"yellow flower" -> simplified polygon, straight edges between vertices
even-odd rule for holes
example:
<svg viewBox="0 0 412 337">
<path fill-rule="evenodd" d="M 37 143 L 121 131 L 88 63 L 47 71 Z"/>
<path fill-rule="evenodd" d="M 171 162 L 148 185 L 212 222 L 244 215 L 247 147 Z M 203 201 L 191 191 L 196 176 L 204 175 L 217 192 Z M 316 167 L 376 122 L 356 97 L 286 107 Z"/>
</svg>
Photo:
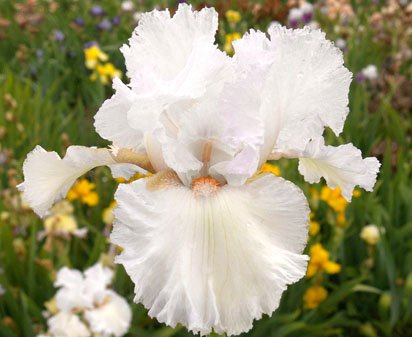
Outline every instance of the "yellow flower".
<svg viewBox="0 0 412 337">
<path fill-rule="evenodd" d="M 108 61 L 108 55 L 100 50 L 100 48 L 96 45 L 91 46 L 91 47 L 84 49 L 85 61 L 85 66 L 89 69 L 93 69 L 97 66 L 99 61 L 104 62 Z"/>
<path fill-rule="evenodd" d="M 46 233 L 51 234 L 55 232 L 62 233 L 71 234 L 78 229 L 77 224 L 73 216 L 69 215 L 60 214 L 56 214 L 48 217 L 44 220 L 44 225 L 46 232 Z"/>
<path fill-rule="evenodd" d="M 67 200 L 62 200 L 58 202 L 50 209 L 50 211 L 52 214 L 56 214 L 69 215 L 73 213 L 74 209 L 72 204 Z"/>
<path fill-rule="evenodd" d="M 99 78 L 101 83 L 105 85 L 109 84 L 109 80 L 118 77 L 120 78 L 122 74 L 121 71 L 114 67 L 115 66 L 111 63 L 107 63 L 103 64 L 98 64 L 96 68 L 96 71 L 91 75 L 91 79 L 95 81 L 98 77 Z"/>
<path fill-rule="evenodd" d="M 325 250 L 321 244 L 317 243 L 312 246 L 309 251 L 310 259 L 306 275 L 309 279 L 310 278 L 319 273 L 324 271 L 329 274 L 335 274 L 341 271 L 341 265 L 335 262 L 329 260 L 329 252 Z"/>
<path fill-rule="evenodd" d="M 314 236 L 319 233 L 320 229 L 320 225 L 317 221 L 311 220 L 310 219 L 309 226 L 309 232 L 311 236 Z"/>
<path fill-rule="evenodd" d="M 240 33 L 230 33 L 226 35 L 225 40 L 224 50 L 229 54 L 233 54 L 234 51 L 232 43 L 234 41 L 241 38 L 241 37 Z"/>
<path fill-rule="evenodd" d="M 28 203 L 24 200 L 23 199 L 23 193 L 20 193 L 19 196 L 21 209 L 25 211 L 31 210 L 31 208 L 29 204 L 30 203 Z"/>
<path fill-rule="evenodd" d="M 337 216 L 336 217 L 337 225 L 340 227 L 345 227 L 346 223 L 346 216 L 344 211 L 342 212 L 338 212 Z"/>
<path fill-rule="evenodd" d="M 114 255 L 109 253 L 102 253 L 99 258 L 99 262 L 102 263 L 103 266 L 111 268 L 115 268 L 114 257 Z M 94 336 L 92 337 L 97 337 L 95 336 Z"/>
<path fill-rule="evenodd" d="M 361 191 L 357 189 L 356 188 L 353 192 L 353 197 L 355 197 L 356 198 L 361 196 Z"/>
<path fill-rule="evenodd" d="M 267 173 L 265 172 L 271 173 L 277 176 L 280 176 L 281 174 L 280 167 L 274 164 L 266 163 L 265 164 L 264 163 L 259 171 Z"/>
<path fill-rule="evenodd" d="M 102 219 L 105 224 L 109 226 L 110 225 L 113 223 L 114 217 L 113 210 L 117 203 L 115 202 L 117 201 L 112 201 L 109 206 L 104 209 L 102 213 Z"/>
<path fill-rule="evenodd" d="M 343 197 L 341 193 L 341 189 L 338 187 L 335 189 L 330 189 L 329 187 L 325 186 L 321 188 L 320 199 L 326 202 L 334 211 L 339 212 L 344 212 L 348 203 L 348 201 Z"/>
<path fill-rule="evenodd" d="M 335 262 L 331 261 L 327 261 L 323 266 L 325 272 L 329 274 L 334 274 L 339 273 L 341 269 L 341 265 Z"/>
<path fill-rule="evenodd" d="M 225 14 L 225 16 L 228 22 L 231 23 L 235 24 L 239 22 L 241 18 L 241 16 L 239 12 L 234 10 L 228 10 Z"/>
<path fill-rule="evenodd" d="M 84 196 L 83 195 L 82 202 L 90 206 L 96 206 L 98 204 L 99 198 L 98 194 L 95 192 L 91 192 Z"/>
<path fill-rule="evenodd" d="M 73 185 L 73 186 L 69 191 L 67 195 L 67 199 L 71 201 L 78 199 L 83 203 L 84 203 L 90 206 L 95 206 L 98 204 L 99 198 L 98 194 L 94 191 L 91 191 L 95 188 L 95 184 L 91 183 L 86 179 L 81 179 Z"/>
<path fill-rule="evenodd" d="M 340 187 L 335 188 L 337 189 L 332 189 L 326 186 L 325 186 L 321 188 L 320 199 L 326 202 L 334 211 L 342 213 L 346 210 L 346 206 L 348 205 L 348 201 L 342 196 Z M 355 189 L 352 194 L 355 198 L 360 196 L 361 194 L 360 190 Z"/>
<path fill-rule="evenodd" d="M 122 177 L 116 178 L 115 177 L 116 182 L 121 183 L 130 183 L 139 179 L 145 178 L 151 176 L 151 173 L 145 174 L 144 174 L 137 172 L 130 178 L 128 180 Z"/>
<path fill-rule="evenodd" d="M 89 76 L 92 81 L 99 79 L 103 85 L 109 84 L 110 80 L 116 77 L 121 77 L 122 75 L 121 71 L 116 68 L 112 63 L 108 62 L 108 55 L 101 51 L 97 44 L 84 50 L 85 58 L 85 64 L 86 68 L 93 70 L 93 73 Z"/>
<path fill-rule="evenodd" d="M 48 301 L 45 302 L 44 305 L 49 313 L 53 315 L 57 314 L 59 311 L 55 297 L 54 297 Z"/>
<path fill-rule="evenodd" d="M 324 301 L 327 297 L 328 293 L 326 289 L 323 287 L 318 285 L 314 285 L 306 290 L 303 300 L 304 300 L 304 307 L 308 309 L 313 309 L 318 307 L 320 303 Z"/>
</svg>

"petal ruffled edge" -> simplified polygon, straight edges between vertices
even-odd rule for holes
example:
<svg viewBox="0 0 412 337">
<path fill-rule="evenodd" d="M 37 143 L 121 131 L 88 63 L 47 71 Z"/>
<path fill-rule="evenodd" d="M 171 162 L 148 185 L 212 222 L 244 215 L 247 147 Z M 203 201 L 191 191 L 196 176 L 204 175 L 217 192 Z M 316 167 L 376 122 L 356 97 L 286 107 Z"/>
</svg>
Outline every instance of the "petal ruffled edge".
<svg viewBox="0 0 412 337">
<path fill-rule="evenodd" d="M 62 159 L 56 152 L 48 152 L 40 146 L 36 146 L 27 156 L 23 164 L 24 182 L 17 186 L 19 190 L 23 192 L 23 200 L 28 203 L 39 216 L 45 216 L 52 205 L 57 201 L 65 197 L 69 189 L 74 183 L 76 179 L 88 171 L 98 166 L 112 166 L 116 173 L 130 173 L 130 166 L 115 160 L 110 149 L 79 146 L 72 146 L 68 147 L 65 155 Z M 122 167 L 119 165 L 125 165 L 128 167 Z M 138 165 L 135 171 L 139 170 Z"/>
<path fill-rule="evenodd" d="M 143 180 L 119 187 L 115 197 L 119 204 L 114 210 L 116 218 L 111 236 L 111 241 L 124 249 L 115 261 L 122 264 L 135 284 L 136 302 L 141 302 L 149 311 L 149 315 L 173 327 L 180 323 L 196 333 L 207 334 L 213 329 L 218 333 L 233 335 L 249 330 L 254 319 L 259 319 L 263 313 L 271 314 L 279 305 L 281 295 L 288 285 L 297 281 L 305 275 L 308 257 L 300 254 L 307 241 L 309 210 L 306 199 L 301 191 L 291 183 L 271 175 L 265 175 L 239 188 L 225 184 L 215 197 L 195 198 L 191 190 L 181 186 L 159 191 L 149 190 Z"/>
<path fill-rule="evenodd" d="M 336 147 L 330 146 L 325 146 L 323 136 L 311 141 L 306 148 L 299 160 L 299 172 L 304 176 L 305 180 L 311 183 L 315 183 L 319 182 L 321 177 L 325 178 L 327 184 L 332 188 L 340 187 L 342 191 L 342 195 L 349 201 L 351 200 L 354 188 L 358 185 L 368 191 L 372 191 L 376 181 L 380 166 L 379 161 L 373 157 L 362 158 L 361 151 L 350 143 Z"/>
<path fill-rule="evenodd" d="M 134 129 L 128 124 L 127 113 L 132 107 L 133 103 L 136 99 L 137 95 L 119 79 L 115 78 L 113 81 L 113 87 L 116 91 L 114 95 L 105 101 L 94 117 L 94 125 L 97 133 L 103 138 L 113 142 L 114 146 L 139 150 L 143 145 L 143 134 L 140 130 Z"/>
</svg>

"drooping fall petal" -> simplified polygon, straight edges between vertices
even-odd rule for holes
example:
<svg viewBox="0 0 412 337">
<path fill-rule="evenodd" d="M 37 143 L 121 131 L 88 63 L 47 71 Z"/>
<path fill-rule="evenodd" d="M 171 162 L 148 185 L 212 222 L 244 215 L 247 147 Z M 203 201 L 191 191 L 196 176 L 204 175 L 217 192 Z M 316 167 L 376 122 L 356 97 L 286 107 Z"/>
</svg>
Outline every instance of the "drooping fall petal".
<svg viewBox="0 0 412 337">
<path fill-rule="evenodd" d="M 181 323 L 194 332 L 208 334 L 213 328 L 217 333 L 237 334 L 250 329 L 254 319 L 260 318 L 263 313 L 270 314 L 278 307 L 281 295 L 287 285 L 296 282 L 305 274 L 307 257 L 301 254 L 307 239 L 307 227 L 309 210 L 304 195 L 293 184 L 272 175 L 267 175 L 238 188 L 229 186 L 205 185 L 193 190 L 183 186 L 162 187 L 159 191 L 146 187 L 147 182 L 143 180 L 119 187 L 115 197 L 119 204 L 115 209 L 115 221 L 111 240 L 124 249 L 116 261 L 123 264 L 135 284 L 136 301 L 143 303 L 153 317 L 172 326 Z"/>
</svg>

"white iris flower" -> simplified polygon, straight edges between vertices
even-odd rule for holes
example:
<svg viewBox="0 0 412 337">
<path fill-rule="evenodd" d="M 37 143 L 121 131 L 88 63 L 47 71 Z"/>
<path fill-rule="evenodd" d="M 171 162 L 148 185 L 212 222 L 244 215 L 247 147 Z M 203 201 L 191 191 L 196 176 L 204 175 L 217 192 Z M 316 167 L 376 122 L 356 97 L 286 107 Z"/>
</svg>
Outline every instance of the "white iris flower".
<svg viewBox="0 0 412 337">
<path fill-rule="evenodd" d="M 57 313 L 48 319 L 48 335 L 55 337 L 87 337 L 91 336 L 91 332 L 103 337 L 122 337 L 129 329 L 132 317 L 132 312 L 126 300 L 108 287 L 112 280 L 113 276 L 113 272 L 108 268 L 104 267 L 99 263 L 87 269 L 84 273 L 79 271 L 65 267 L 58 272 L 55 286 L 60 288 L 57 292 L 55 297 Z M 84 318 L 82 321 L 77 314 L 82 314 Z"/>
<path fill-rule="evenodd" d="M 48 323 L 49 330 L 47 335 L 40 335 L 36 337 L 47 336 L 58 337 L 90 337 L 91 333 L 87 327 L 80 319 L 77 315 L 71 313 L 65 312 L 61 312 L 48 319 L 47 323 Z"/>
<path fill-rule="evenodd" d="M 39 215 L 44 215 L 53 203 L 64 196 L 77 177 L 98 165 L 109 165 L 115 175 L 129 176 L 141 168 L 155 173 L 152 177 L 120 185 L 116 193 L 115 220 L 111 240 L 125 249 L 116 260 L 123 265 L 135 284 L 135 301 L 142 303 L 149 311 L 149 315 L 171 326 L 181 323 L 194 332 L 206 334 L 212 331 L 233 335 L 249 330 L 254 320 L 275 310 L 286 287 L 304 276 L 308 258 L 302 252 L 306 244 L 309 210 L 306 198 L 294 184 L 274 175 L 255 175 L 266 159 L 299 158 L 299 170 L 308 182 L 318 182 L 323 176 L 330 187 L 340 186 L 348 201 L 356 185 L 372 191 L 380 165 L 375 158 L 362 159 L 361 152 L 351 144 L 334 147 L 325 145 L 322 135 L 325 127 L 330 127 L 337 136 L 342 130 L 348 111 L 348 96 L 351 74 L 344 66 L 341 51 L 325 38 L 325 33 L 310 28 L 291 30 L 274 24 L 267 34 L 253 30 L 234 43 L 235 54 L 232 59 L 216 47 L 214 39 L 218 24 L 217 12 L 210 7 L 197 12 L 187 5 L 180 5 L 173 18 L 167 11 L 154 11 L 143 15 L 129 42 L 122 49 L 131 83 L 125 85 L 118 79 L 114 80 L 115 94 L 105 102 L 95 116 L 95 128 L 100 135 L 114 144 L 112 150 L 71 146 L 63 159 L 38 147 L 29 154 L 23 166 L 25 180 L 21 187 L 28 202 Z"/>
</svg>

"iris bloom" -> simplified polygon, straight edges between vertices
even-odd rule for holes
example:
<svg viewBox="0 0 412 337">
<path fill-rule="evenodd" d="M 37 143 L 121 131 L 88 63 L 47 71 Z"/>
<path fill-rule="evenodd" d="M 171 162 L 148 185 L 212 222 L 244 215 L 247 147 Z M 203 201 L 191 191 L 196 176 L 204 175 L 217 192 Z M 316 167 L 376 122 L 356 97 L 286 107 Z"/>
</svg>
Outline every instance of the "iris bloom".
<svg viewBox="0 0 412 337">
<path fill-rule="evenodd" d="M 342 53 L 317 30 L 306 29 L 291 30 L 274 25 L 267 34 L 253 30 L 234 43 L 235 54 L 233 58 L 220 51 L 213 42 L 219 21 L 215 9 L 207 8 L 197 12 L 182 3 L 172 18 L 168 11 L 154 11 L 143 15 L 128 44 L 122 47 L 130 83 L 126 85 L 116 78 L 112 83 L 116 93 L 102 105 L 95 117 L 95 127 L 100 136 L 112 142 L 112 150 L 70 146 L 63 160 L 54 152 L 47 152 L 38 146 L 28 156 L 23 167 L 25 180 L 21 187 L 27 200 L 39 215 L 44 215 L 53 203 L 64 196 L 77 177 L 98 165 L 109 165 L 117 176 L 130 177 L 137 170 L 143 169 L 154 173 L 151 177 L 120 185 L 115 195 L 117 203 L 111 241 L 124 248 L 116 262 L 123 264 L 135 285 L 135 301 L 143 303 L 150 315 L 171 326 L 181 323 L 191 331 L 206 334 L 212 331 L 234 335 L 251 329 L 253 320 L 271 313 L 278 307 L 282 292 L 305 275 L 308 257 L 301 254 L 307 242 L 309 208 L 303 192 L 292 183 L 269 173 L 255 174 L 267 159 L 299 158 L 299 170 L 308 182 L 318 182 L 322 176 L 330 187 L 340 186 L 345 197 L 350 200 L 355 184 L 372 191 L 380 164 L 375 158 L 362 159 L 361 152 L 350 143 L 336 147 L 325 145 L 322 135 L 325 127 L 329 127 L 338 135 L 342 130 L 348 110 L 348 90 L 352 75 L 343 65 Z"/>
<path fill-rule="evenodd" d="M 55 286 L 60 288 L 56 294 L 55 301 L 57 313 L 48 319 L 49 335 L 57 337 L 87 337 L 91 336 L 91 332 L 103 337 L 108 337 L 112 336 L 119 337 L 124 335 L 128 330 L 131 322 L 132 314 L 131 310 L 126 300 L 108 287 L 113 277 L 113 272 L 108 268 L 104 267 L 99 263 L 87 269 L 83 274 L 79 271 L 65 267 L 58 272 Z M 77 314 L 82 314 L 82 321 Z"/>
</svg>

